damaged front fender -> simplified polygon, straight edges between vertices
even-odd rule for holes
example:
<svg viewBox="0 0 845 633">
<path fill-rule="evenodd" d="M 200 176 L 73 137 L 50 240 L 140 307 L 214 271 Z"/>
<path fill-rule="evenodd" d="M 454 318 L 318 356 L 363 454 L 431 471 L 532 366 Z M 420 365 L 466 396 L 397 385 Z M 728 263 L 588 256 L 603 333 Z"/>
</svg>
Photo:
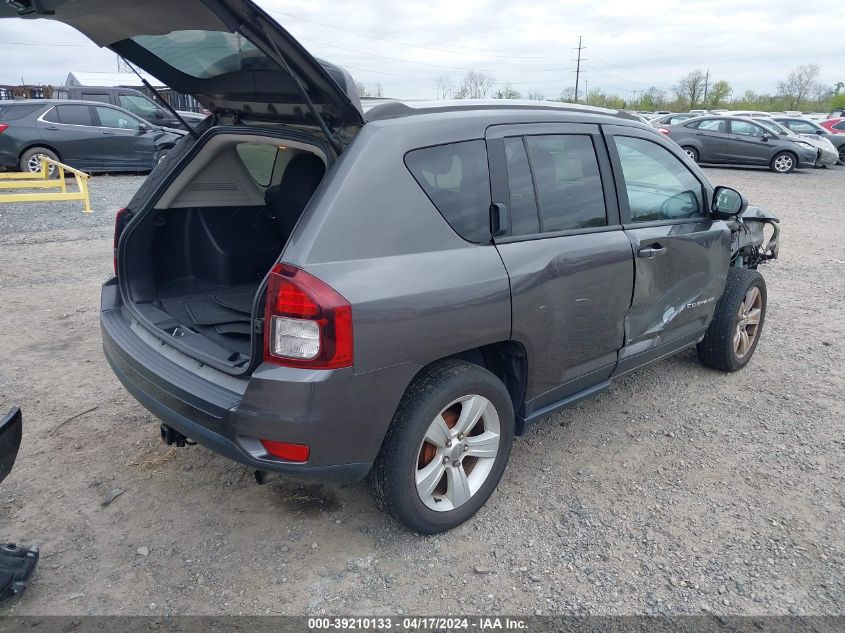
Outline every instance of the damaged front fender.
<svg viewBox="0 0 845 633">
<path fill-rule="evenodd" d="M 755 269 L 762 263 L 778 257 L 780 228 L 778 217 L 766 209 L 758 206 L 749 206 L 744 212 L 729 224 L 732 234 L 731 266 Z M 765 229 L 767 225 L 772 227 L 772 232 L 768 237 Z"/>
</svg>

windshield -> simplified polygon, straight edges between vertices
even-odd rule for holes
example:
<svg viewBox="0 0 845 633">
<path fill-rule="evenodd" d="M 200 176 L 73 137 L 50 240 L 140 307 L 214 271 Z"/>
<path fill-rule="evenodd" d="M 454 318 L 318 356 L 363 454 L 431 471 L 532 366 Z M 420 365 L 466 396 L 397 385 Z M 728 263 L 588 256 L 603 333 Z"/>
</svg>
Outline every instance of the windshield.
<svg viewBox="0 0 845 633">
<path fill-rule="evenodd" d="M 130 39 L 178 71 L 199 79 L 206 79 L 234 72 L 248 70 L 267 70 L 278 71 L 279 67 L 253 44 L 237 33 L 214 31 L 185 30 L 172 32 L 166 35 L 139 35 Z"/>
<path fill-rule="evenodd" d="M 787 128 L 774 121 L 769 119 L 755 118 L 755 122 L 770 131 L 778 135 L 795 136 L 795 134 Z"/>
</svg>

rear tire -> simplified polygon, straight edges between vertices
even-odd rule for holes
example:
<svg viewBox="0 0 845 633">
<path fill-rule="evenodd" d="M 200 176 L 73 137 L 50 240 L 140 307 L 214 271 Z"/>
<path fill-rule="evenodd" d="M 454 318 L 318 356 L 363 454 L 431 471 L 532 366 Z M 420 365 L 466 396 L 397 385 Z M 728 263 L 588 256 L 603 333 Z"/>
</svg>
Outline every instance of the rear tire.
<svg viewBox="0 0 845 633">
<path fill-rule="evenodd" d="M 412 530 L 425 534 L 444 532 L 465 522 L 479 510 L 495 489 L 507 464 L 514 433 L 514 414 L 512 401 L 503 383 L 484 367 L 461 361 L 450 360 L 437 363 L 424 370 L 409 386 L 399 406 L 368 478 L 371 489 L 379 506 Z"/>
<path fill-rule="evenodd" d="M 770 169 L 777 173 L 788 173 L 792 171 L 796 168 L 798 162 L 796 156 L 790 152 L 784 151 L 775 155 L 770 163 Z"/>
<path fill-rule="evenodd" d="M 697 150 L 693 147 L 689 146 L 685 146 L 681 148 L 694 162 L 699 163 L 699 154 Z"/>
<path fill-rule="evenodd" d="M 20 160 L 20 168 L 22 172 L 33 173 L 40 173 L 41 169 L 41 163 L 38 156 L 43 155 L 53 160 L 59 161 L 58 156 L 52 150 L 42 147 L 33 147 L 23 153 Z M 50 178 L 57 177 L 55 166 L 50 166 Z"/>
<path fill-rule="evenodd" d="M 838 153 L 839 159 L 838 164 L 841 165 L 845 165 L 845 143 L 838 148 Z"/>
<path fill-rule="evenodd" d="M 767 302 L 767 291 L 764 277 L 755 270 L 740 268 L 729 268 L 725 289 L 716 307 L 714 316 L 703 339 L 698 345 L 697 349 L 700 361 L 709 367 L 727 372 L 733 372 L 743 368 L 750 360 L 760 339 L 765 319 Z"/>
</svg>

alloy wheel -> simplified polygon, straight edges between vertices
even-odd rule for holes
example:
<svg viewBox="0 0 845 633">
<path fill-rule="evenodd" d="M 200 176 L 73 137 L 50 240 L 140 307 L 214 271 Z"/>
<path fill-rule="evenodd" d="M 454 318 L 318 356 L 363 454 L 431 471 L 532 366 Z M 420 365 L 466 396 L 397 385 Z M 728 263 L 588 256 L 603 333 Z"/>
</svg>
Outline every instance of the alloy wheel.
<svg viewBox="0 0 845 633">
<path fill-rule="evenodd" d="M 733 341 L 734 349 L 737 359 L 741 359 L 748 355 L 753 347 L 758 333 L 762 311 L 762 294 L 757 287 L 753 286 L 747 292 L 738 312 L 735 332 Z"/>
<path fill-rule="evenodd" d="M 793 158 L 787 154 L 783 154 L 775 158 L 774 165 L 776 171 L 781 173 L 785 173 L 789 171 L 793 168 L 794 162 Z"/>
<path fill-rule="evenodd" d="M 27 168 L 30 173 L 40 173 L 42 167 L 41 158 L 45 155 L 40 154 L 36 154 L 29 158 L 27 164 Z M 51 164 L 49 167 L 49 175 L 52 176 L 55 172 L 55 166 Z"/>
<path fill-rule="evenodd" d="M 696 161 L 697 156 L 695 151 L 691 149 L 684 149 L 685 153 L 694 161 Z"/>
<path fill-rule="evenodd" d="M 498 414 L 492 402 L 481 395 L 466 395 L 449 404 L 433 420 L 426 432 L 418 453 L 415 476 L 417 491 L 421 501 L 431 510 L 443 512 L 453 510 L 463 505 L 475 495 L 490 475 L 499 451 L 501 428 Z"/>
</svg>

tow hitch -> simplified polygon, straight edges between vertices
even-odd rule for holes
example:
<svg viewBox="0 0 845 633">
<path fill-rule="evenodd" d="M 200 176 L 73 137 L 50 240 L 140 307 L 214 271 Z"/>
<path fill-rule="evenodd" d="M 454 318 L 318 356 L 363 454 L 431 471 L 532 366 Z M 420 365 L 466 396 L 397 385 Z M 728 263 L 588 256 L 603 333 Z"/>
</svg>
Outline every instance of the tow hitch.
<svg viewBox="0 0 845 633">
<path fill-rule="evenodd" d="M 196 442 L 190 440 L 185 436 L 166 424 L 161 424 L 160 429 L 161 438 L 164 443 L 169 446 L 175 445 L 179 447 L 191 446 L 196 445 Z"/>
</svg>

